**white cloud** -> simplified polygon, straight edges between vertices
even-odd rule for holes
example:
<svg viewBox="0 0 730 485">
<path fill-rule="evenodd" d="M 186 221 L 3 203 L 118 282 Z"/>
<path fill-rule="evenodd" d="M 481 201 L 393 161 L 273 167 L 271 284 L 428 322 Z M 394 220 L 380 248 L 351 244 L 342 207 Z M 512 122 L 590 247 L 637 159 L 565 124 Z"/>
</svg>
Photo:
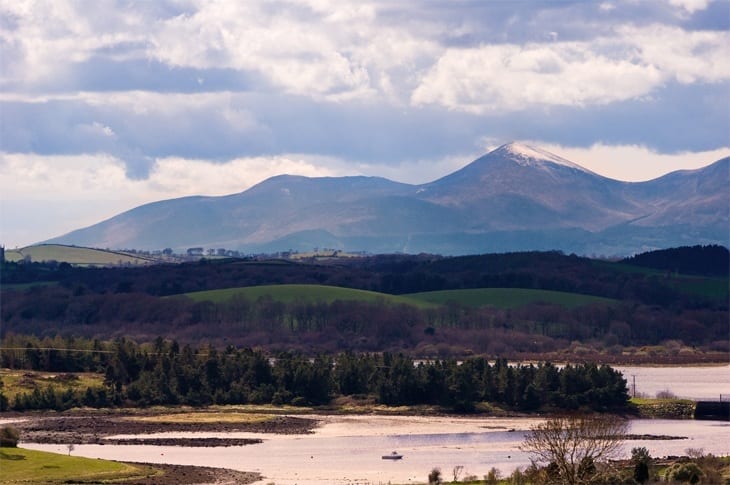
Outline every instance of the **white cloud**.
<svg viewBox="0 0 730 485">
<path fill-rule="evenodd" d="M 605 37 L 582 42 L 559 42 L 544 44 L 498 44 L 446 50 L 412 93 L 411 101 L 414 105 L 437 104 L 453 109 L 476 113 L 514 111 L 536 106 L 575 106 L 598 105 L 644 97 L 671 79 L 684 83 L 725 81 L 730 79 L 730 32 L 688 32 L 678 28 L 654 25 L 646 27 L 623 26 L 617 29 L 617 37 Z"/>
<path fill-rule="evenodd" d="M 367 6 L 352 6 L 337 2 L 324 6 L 327 2 L 312 2 L 313 10 L 306 14 L 297 12 L 304 6 L 281 5 L 272 9 L 263 4 L 248 2 L 203 2 L 194 14 L 178 16 L 164 21 L 152 35 L 149 55 L 170 65 L 201 68 L 222 67 L 261 73 L 274 84 L 291 93 L 338 98 L 345 96 L 364 96 L 371 92 L 368 70 L 353 54 L 353 50 L 363 41 L 363 29 L 370 31 L 374 10 Z"/>
<path fill-rule="evenodd" d="M 131 9 L 115 9 L 101 2 L 77 2 L 60 0 L 48 1 L 11 1 L 0 2 L 0 16 L 13 25 L 14 29 L 0 29 L 0 42 L 3 46 L 3 68 L 0 74 L 0 81 L 7 82 L 13 81 L 31 84 L 56 80 L 68 76 L 71 63 L 83 62 L 99 50 L 125 44 L 141 43 L 145 40 L 144 27 L 147 22 L 140 14 Z"/>
<path fill-rule="evenodd" d="M 669 0 L 669 3 L 673 6 L 681 8 L 690 14 L 699 11 L 706 9 L 709 3 L 709 0 Z"/>
<path fill-rule="evenodd" d="M 701 31 L 690 32 L 677 28 L 657 25 L 641 28 L 626 26 L 617 29 L 623 39 L 630 39 L 634 46 L 635 56 L 645 64 L 655 66 L 666 80 L 672 78 L 684 84 L 699 82 L 717 82 L 730 80 L 730 32 Z"/>
<path fill-rule="evenodd" d="M 729 76 L 728 32 L 690 32 L 674 27 L 619 25 L 601 37 L 568 43 L 554 25 L 545 26 L 544 44 L 486 44 L 473 40 L 452 48 L 444 43 L 448 38 L 479 38 L 470 22 L 484 28 L 483 24 L 459 15 L 457 7 L 444 18 L 439 18 L 439 9 L 420 8 L 419 14 L 400 22 L 386 21 L 390 11 L 408 12 L 387 3 L 325 0 L 256 2 L 190 1 L 184 14 L 155 17 L 153 8 L 115 8 L 107 4 L 57 0 L 53 2 L 5 2 L 0 10 L 17 27 L 0 32 L 6 61 L 0 79 L 29 85 L 53 83 L 76 75 L 72 65 L 98 55 L 108 59 L 158 60 L 171 67 L 200 69 L 223 68 L 259 75 L 271 85 L 257 87 L 320 99 L 343 101 L 381 96 L 393 103 L 431 104 L 475 113 L 510 111 L 537 105 L 585 106 L 641 98 L 672 78 L 684 83 L 725 81 Z M 669 0 L 671 4 L 690 13 L 707 7 L 707 0 Z M 614 2 L 602 2 L 597 8 L 603 12 L 618 10 Z M 205 90 L 204 76 L 194 77 L 198 85 Z"/>
<path fill-rule="evenodd" d="M 0 190 L 4 199 L 23 197 L 38 200 L 52 200 L 58 198 L 81 199 L 91 201 L 114 194 L 133 203 L 192 195 L 224 195 L 242 191 L 274 175 L 287 174 L 310 176 L 328 176 L 336 173 L 332 169 L 314 164 L 301 156 L 293 155 L 266 157 L 239 158 L 223 163 L 170 157 L 157 160 L 147 179 L 131 180 L 126 177 L 124 162 L 107 154 L 95 154 L 67 156 L 45 156 L 34 154 L 5 153 L 0 155 Z"/>
<path fill-rule="evenodd" d="M 535 105 L 556 105 L 579 106 L 590 104 L 604 104 L 639 97 L 647 94 L 662 81 L 661 74 L 654 66 L 637 64 L 623 59 L 614 59 L 598 54 L 582 43 L 555 43 L 551 44 L 531 44 L 524 46 L 506 44 L 464 49 L 449 49 L 414 91 L 411 99 L 414 105 L 439 104 L 455 109 L 477 113 L 519 110 Z"/>
<path fill-rule="evenodd" d="M 214 164 L 203 160 L 192 160 L 173 157 L 158 160 L 145 184 L 148 188 L 161 196 L 172 197 L 197 194 L 214 195 L 225 195 L 240 192 L 272 176 L 283 174 L 310 176 L 327 176 L 335 174 L 331 169 L 313 164 L 296 155 L 240 158 L 223 163 Z"/>
</svg>

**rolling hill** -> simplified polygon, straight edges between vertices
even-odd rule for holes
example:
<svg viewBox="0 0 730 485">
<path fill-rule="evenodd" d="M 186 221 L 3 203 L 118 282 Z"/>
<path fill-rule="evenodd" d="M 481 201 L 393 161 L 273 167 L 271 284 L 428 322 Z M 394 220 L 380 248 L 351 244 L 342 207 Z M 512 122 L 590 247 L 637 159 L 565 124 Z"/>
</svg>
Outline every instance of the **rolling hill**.
<svg viewBox="0 0 730 485">
<path fill-rule="evenodd" d="M 220 303 L 239 297 L 252 301 L 262 298 L 270 298 L 275 301 L 286 303 L 298 302 L 305 303 L 344 301 L 384 302 L 390 304 L 403 304 L 422 308 L 434 308 L 451 302 L 470 307 L 493 306 L 499 308 L 517 308 L 536 303 L 546 303 L 571 308 L 593 304 L 614 305 L 619 302 L 613 299 L 575 293 L 545 290 L 514 288 L 485 288 L 433 291 L 401 295 L 394 295 L 378 292 L 322 285 L 290 284 L 232 288 L 186 293 L 185 296 L 196 302 L 206 301 Z"/>
<path fill-rule="evenodd" d="M 230 300 L 236 297 L 242 297 L 252 301 L 265 297 L 269 297 L 276 301 L 280 301 L 285 303 L 298 302 L 306 303 L 321 302 L 330 303 L 337 300 L 346 301 L 357 301 L 372 302 L 383 301 L 390 304 L 405 304 L 422 308 L 430 308 L 436 305 L 425 300 L 370 291 L 323 285 L 285 284 L 281 285 L 267 285 L 204 291 L 188 293 L 183 295 L 195 301 L 210 301 L 216 303 Z"/>
<path fill-rule="evenodd" d="M 376 253 L 428 253 L 452 255 L 494 252 L 555 249 L 582 254 L 628 255 L 652 249 L 701 244 L 730 245 L 730 157 L 701 169 L 675 172 L 648 182 L 628 183 L 603 177 L 539 148 L 512 143 L 496 149 L 448 176 L 427 184 L 411 185 L 376 177 L 336 177 L 312 178 L 285 175 L 273 177 L 241 193 L 219 197 L 187 197 L 143 205 L 94 225 L 48 241 L 96 247 L 155 249 L 170 247 L 182 252 L 189 247 L 223 248 L 249 252 L 308 251 L 315 247 Z"/>
</svg>

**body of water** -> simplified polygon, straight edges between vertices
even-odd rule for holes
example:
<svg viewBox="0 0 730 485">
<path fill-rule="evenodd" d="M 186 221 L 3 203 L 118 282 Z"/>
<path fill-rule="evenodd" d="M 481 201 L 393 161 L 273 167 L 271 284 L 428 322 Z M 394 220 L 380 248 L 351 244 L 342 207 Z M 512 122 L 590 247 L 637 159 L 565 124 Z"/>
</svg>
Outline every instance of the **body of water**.
<svg viewBox="0 0 730 485">
<path fill-rule="evenodd" d="M 654 398 L 659 392 L 668 391 L 679 397 L 695 400 L 730 400 L 730 364 L 705 366 L 611 366 L 624 374 L 631 396 L 633 392 L 633 384 L 635 383 L 636 396 L 643 395 Z"/>
<path fill-rule="evenodd" d="M 138 462 L 185 464 L 220 467 L 259 472 L 265 477 L 260 483 L 292 484 L 395 483 L 424 483 L 431 469 L 438 466 L 446 478 L 450 478 L 455 467 L 464 467 L 461 476 L 474 475 L 481 477 L 494 467 L 507 474 L 516 468 L 529 466 L 529 457 L 518 449 L 525 434 L 538 419 L 377 416 L 320 416 L 323 425 L 310 435 L 282 435 L 243 433 L 177 433 L 173 436 L 200 437 L 263 437 L 264 443 L 249 446 L 201 448 L 141 445 L 77 445 L 73 455 Z M 730 423 L 716 421 L 636 420 L 631 422 L 630 434 L 657 434 L 687 437 L 681 440 L 629 440 L 624 445 L 624 455 L 628 458 L 632 447 L 645 446 L 653 456 L 682 455 L 690 447 L 721 455 L 730 454 Z M 26 444 L 27 448 L 63 453 L 67 453 L 66 446 Z M 396 450 L 405 457 L 401 460 L 382 460 L 382 456 Z M 172 434 L 154 434 L 146 437 L 164 437 Z"/>
</svg>

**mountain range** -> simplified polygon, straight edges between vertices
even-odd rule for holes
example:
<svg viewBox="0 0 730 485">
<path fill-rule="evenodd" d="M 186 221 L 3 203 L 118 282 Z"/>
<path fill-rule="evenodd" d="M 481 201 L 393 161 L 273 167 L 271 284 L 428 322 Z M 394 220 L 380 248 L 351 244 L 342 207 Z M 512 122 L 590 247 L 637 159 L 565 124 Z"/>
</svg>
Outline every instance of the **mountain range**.
<svg viewBox="0 0 730 485">
<path fill-rule="evenodd" d="M 190 247 L 225 248 L 249 253 L 289 251 L 311 251 L 314 247 L 377 253 L 429 253 L 451 255 L 528 250 L 559 250 L 581 254 L 626 255 L 653 249 L 700 244 L 719 244 L 730 247 L 730 156 L 701 169 L 677 171 L 647 182 L 624 182 L 604 177 L 540 148 L 511 142 L 481 157 L 461 169 L 435 181 L 419 185 L 399 183 L 384 178 L 359 176 L 314 178 L 286 175 L 272 177 L 240 193 L 215 197 L 194 196 L 148 203 L 96 224 L 44 242 L 106 248 L 162 249 L 168 247 L 181 252 Z"/>
</svg>

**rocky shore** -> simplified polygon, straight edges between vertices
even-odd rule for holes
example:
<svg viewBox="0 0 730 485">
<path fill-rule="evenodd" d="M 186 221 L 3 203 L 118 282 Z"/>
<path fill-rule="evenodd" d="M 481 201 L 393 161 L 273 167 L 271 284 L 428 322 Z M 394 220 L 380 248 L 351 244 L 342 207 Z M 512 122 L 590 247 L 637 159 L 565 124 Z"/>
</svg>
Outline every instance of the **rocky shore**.
<svg viewBox="0 0 730 485">
<path fill-rule="evenodd" d="M 66 415 L 62 413 L 53 416 L 31 415 L 27 419 L 13 424 L 20 432 L 22 442 L 53 444 L 140 444 L 141 442 L 169 446 L 237 446 L 261 443 L 259 439 L 227 438 L 157 438 L 149 440 L 140 437 L 133 439 L 110 438 L 116 435 L 142 435 L 155 433 L 222 432 L 240 432 L 294 434 L 310 433 L 317 424 L 317 420 L 287 416 L 273 416 L 267 420 L 252 422 L 221 421 L 217 422 L 170 422 L 139 419 L 142 415 L 138 412 L 128 414 L 119 412 L 111 414 Z"/>
<path fill-rule="evenodd" d="M 251 472 L 244 472 L 233 470 L 219 468 L 177 465 L 155 464 L 154 468 L 162 472 L 157 475 L 135 480 L 119 482 L 118 483 L 125 485 L 196 485 L 202 484 L 225 485 L 248 484 L 252 483 L 261 479 L 260 474 Z"/>
</svg>

